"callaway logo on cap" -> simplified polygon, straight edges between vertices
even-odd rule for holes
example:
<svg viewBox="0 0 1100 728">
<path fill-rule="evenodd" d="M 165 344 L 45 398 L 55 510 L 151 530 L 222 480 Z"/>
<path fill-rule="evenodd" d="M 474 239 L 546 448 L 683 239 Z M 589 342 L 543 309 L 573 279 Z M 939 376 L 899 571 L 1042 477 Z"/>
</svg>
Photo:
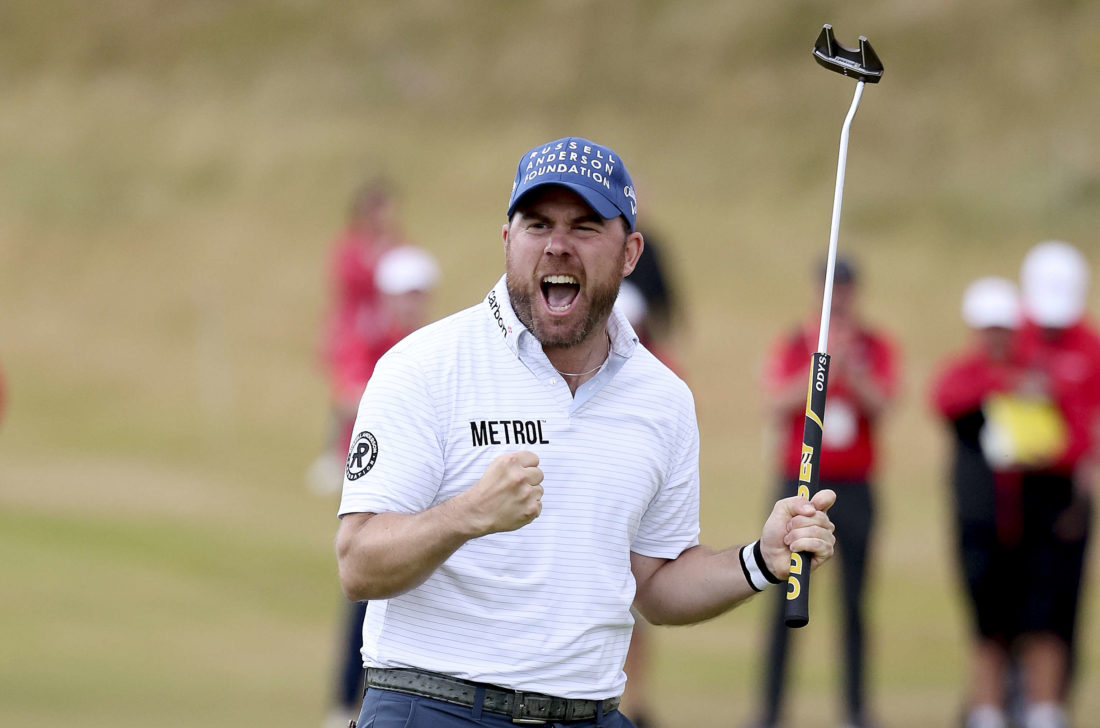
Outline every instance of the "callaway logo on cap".
<svg viewBox="0 0 1100 728">
<path fill-rule="evenodd" d="M 637 211 L 637 202 L 632 180 L 618 155 L 609 148 L 579 137 L 568 137 L 535 147 L 521 157 L 513 184 L 507 214 L 510 219 L 522 197 L 535 188 L 550 184 L 565 186 L 577 193 L 605 220 L 622 215 L 627 221 L 630 231 L 634 230 Z"/>
</svg>

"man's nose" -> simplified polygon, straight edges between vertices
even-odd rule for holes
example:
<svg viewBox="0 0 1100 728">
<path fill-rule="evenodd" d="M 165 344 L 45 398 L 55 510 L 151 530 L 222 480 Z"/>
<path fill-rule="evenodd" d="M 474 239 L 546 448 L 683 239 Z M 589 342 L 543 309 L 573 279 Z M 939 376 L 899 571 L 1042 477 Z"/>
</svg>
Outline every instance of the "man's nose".
<svg viewBox="0 0 1100 728">
<path fill-rule="evenodd" d="M 554 227 L 549 234 L 544 252 L 553 255 L 561 255 L 568 252 L 569 241 L 568 240 L 568 229 L 561 227 Z"/>
</svg>

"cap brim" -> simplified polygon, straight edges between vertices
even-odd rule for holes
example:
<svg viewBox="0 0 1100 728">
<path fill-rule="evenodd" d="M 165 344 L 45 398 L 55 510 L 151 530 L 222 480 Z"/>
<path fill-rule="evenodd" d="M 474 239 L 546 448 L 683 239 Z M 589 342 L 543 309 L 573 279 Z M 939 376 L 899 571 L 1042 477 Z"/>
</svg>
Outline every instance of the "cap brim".
<svg viewBox="0 0 1100 728">
<path fill-rule="evenodd" d="M 975 329 L 1001 328 L 1002 329 L 1014 330 L 1019 328 L 1019 319 L 1008 314 L 1002 313 L 984 313 L 982 314 L 972 314 L 967 317 L 965 321 L 970 328 Z"/>
<path fill-rule="evenodd" d="M 532 192 L 548 186 L 555 185 L 569 189 L 577 194 L 603 219 L 610 219 L 625 215 L 617 206 L 601 194 L 592 188 L 570 182 L 548 179 L 530 185 L 520 196 L 513 201 L 507 212 L 509 218 L 521 204 L 523 200 L 529 197 Z"/>
<path fill-rule="evenodd" d="M 1039 300 L 1029 301 L 1028 310 L 1029 317 L 1040 326 L 1055 328 L 1064 328 L 1069 327 L 1077 323 L 1084 313 L 1084 307 L 1078 299 L 1067 296 L 1048 296 Z"/>
</svg>

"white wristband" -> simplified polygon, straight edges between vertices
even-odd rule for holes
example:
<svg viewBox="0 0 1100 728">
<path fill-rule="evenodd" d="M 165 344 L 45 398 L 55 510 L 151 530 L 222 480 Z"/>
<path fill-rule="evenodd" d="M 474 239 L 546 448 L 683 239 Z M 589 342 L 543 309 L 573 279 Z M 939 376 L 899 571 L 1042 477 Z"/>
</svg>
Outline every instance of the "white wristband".
<svg viewBox="0 0 1100 728">
<path fill-rule="evenodd" d="M 746 578 L 751 587 L 758 592 L 762 591 L 770 585 L 780 583 L 780 579 L 769 570 L 763 558 L 759 540 L 743 547 L 739 553 L 739 559 Z"/>
</svg>

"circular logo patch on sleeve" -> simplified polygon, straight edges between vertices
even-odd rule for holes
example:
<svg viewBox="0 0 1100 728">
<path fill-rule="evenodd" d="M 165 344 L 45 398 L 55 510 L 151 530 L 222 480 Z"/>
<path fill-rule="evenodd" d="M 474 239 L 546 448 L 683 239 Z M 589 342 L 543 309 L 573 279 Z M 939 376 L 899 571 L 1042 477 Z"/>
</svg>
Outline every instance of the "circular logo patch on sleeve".
<svg viewBox="0 0 1100 728">
<path fill-rule="evenodd" d="M 361 477 L 371 470 L 377 458 L 378 448 L 376 439 L 370 431 L 363 431 L 355 437 L 350 447 L 346 468 L 346 478 L 353 481 Z"/>
</svg>

